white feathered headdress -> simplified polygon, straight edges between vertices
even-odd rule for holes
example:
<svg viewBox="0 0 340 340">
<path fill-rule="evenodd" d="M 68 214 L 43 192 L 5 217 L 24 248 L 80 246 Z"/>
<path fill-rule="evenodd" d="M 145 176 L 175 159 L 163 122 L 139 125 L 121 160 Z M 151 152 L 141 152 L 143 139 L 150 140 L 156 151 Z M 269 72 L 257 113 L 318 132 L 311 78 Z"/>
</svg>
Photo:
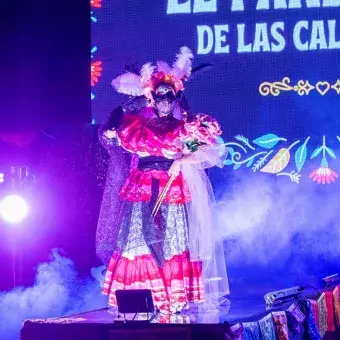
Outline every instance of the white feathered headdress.
<svg viewBox="0 0 340 340">
<path fill-rule="evenodd" d="M 157 61 L 156 66 L 151 63 L 147 63 L 142 66 L 139 74 L 131 72 L 128 72 L 119 76 L 112 81 L 112 85 L 116 90 L 117 92 L 133 96 L 139 96 L 143 95 L 152 100 L 152 96 L 151 92 L 155 90 L 160 83 L 168 83 L 173 87 L 176 93 L 184 89 L 183 82 L 187 80 L 192 73 L 192 62 L 194 57 L 190 49 L 184 46 L 180 50 L 176 57 L 175 61 L 171 68 L 165 61 Z"/>
</svg>

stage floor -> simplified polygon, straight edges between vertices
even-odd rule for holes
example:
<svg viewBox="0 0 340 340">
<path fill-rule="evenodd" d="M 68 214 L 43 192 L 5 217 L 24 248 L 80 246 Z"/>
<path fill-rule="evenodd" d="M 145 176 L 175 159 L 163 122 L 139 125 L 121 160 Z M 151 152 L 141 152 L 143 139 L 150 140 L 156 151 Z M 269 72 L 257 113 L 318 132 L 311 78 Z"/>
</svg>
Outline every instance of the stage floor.
<svg viewBox="0 0 340 340">
<path fill-rule="evenodd" d="M 131 323 L 115 322 L 117 318 L 117 311 L 113 308 L 107 308 L 51 319 L 43 319 L 27 320 L 24 324 L 21 334 L 21 340 L 35 340 L 46 339 L 51 340 L 60 339 L 64 340 L 73 339 L 134 339 L 138 338 L 147 339 L 203 339 L 207 338 L 214 339 L 226 339 L 225 334 L 228 333 L 229 324 L 235 324 L 241 322 L 246 322 L 257 321 L 269 314 L 265 309 L 265 303 L 262 295 L 257 290 L 257 294 L 250 295 L 238 294 L 234 294 L 227 299 L 223 299 L 219 311 L 212 311 L 202 310 L 199 305 L 183 311 L 182 314 L 165 315 L 160 313 L 153 320 L 151 324 L 147 324 L 142 322 Z M 279 310 L 284 311 L 288 304 L 279 306 Z M 293 339 L 302 339 L 303 331 L 299 337 Z M 144 335 L 137 332 L 147 332 Z M 172 332 L 176 332 L 171 336 Z"/>
<path fill-rule="evenodd" d="M 204 305 L 191 305 L 189 309 L 184 309 L 181 314 L 175 314 L 169 315 L 158 313 L 152 323 L 168 323 L 181 324 L 185 323 L 196 324 L 219 324 L 227 322 L 231 324 L 239 322 L 247 322 L 256 321 L 268 314 L 265 307 L 265 302 L 262 295 L 256 294 L 233 294 L 228 297 L 219 299 L 221 303 L 218 311 L 210 310 L 205 309 Z M 116 321 L 118 314 L 116 308 L 104 308 L 97 310 L 91 311 L 58 318 L 56 320 L 64 320 L 70 322 L 86 323 L 109 324 Z M 279 306 L 272 310 L 285 310 L 292 302 L 288 302 Z M 55 319 L 46 319 L 50 321 Z"/>
<path fill-rule="evenodd" d="M 229 297 L 229 300 L 225 299 L 218 311 L 211 311 L 203 310 L 198 306 L 185 310 L 180 314 L 169 315 L 159 314 L 151 323 L 141 322 L 126 323 L 117 321 L 117 311 L 113 308 L 104 308 L 87 312 L 57 318 L 26 320 L 21 331 L 21 340 L 40 340 L 44 339 L 53 340 L 133 340 L 137 339 L 150 340 L 199 340 L 208 339 L 215 340 L 262 339 L 275 339 L 278 325 L 273 318 L 279 315 L 286 317 L 281 320 L 286 320 L 280 327 L 285 324 L 286 339 L 302 340 L 311 337 L 311 331 L 317 331 L 315 322 L 308 323 L 308 315 L 304 316 L 300 311 L 290 309 L 298 303 L 292 300 L 276 306 L 271 311 L 266 311 L 262 290 L 258 289 L 251 294 L 247 293 L 233 294 Z M 340 339 L 340 328 L 331 329 L 327 326 L 322 333 L 324 339 Z M 320 319 L 316 322 L 321 325 L 320 320 L 327 319 L 327 325 L 331 321 L 330 315 L 325 312 L 324 316 L 320 314 Z M 290 317 L 286 316 L 286 310 L 290 310 Z M 311 338 L 320 340 L 320 336 Z M 302 315 L 303 319 L 297 320 Z"/>
<path fill-rule="evenodd" d="M 237 336 L 243 332 L 245 339 L 276 339 L 277 318 L 274 323 L 274 315 L 281 318 L 282 326 L 285 324 L 287 338 L 296 340 L 310 338 L 311 324 L 310 316 L 304 315 L 297 307 L 300 301 L 289 300 L 267 311 L 263 296 L 270 291 L 265 285 L 261 287 L 246 288 L 243 292 L 234 293 L 221 304 L 219 311 L 208 311 L 199 306 L 192 307 L 181 314 L 165 315 L 160 313 L 151 323 L 140 322 L 126 323 L 117 321 L 117 311 L 112 308 L 105 308 L 57 318 L 26 320 L 21 331 L 21 340 L 72 340 L 76 339 L 87 340 L 132 340 L 136 339 L 151 340 L 173 340 L 177 339 L 194 340 L 208 339 L 213 340 L 218 339 L 244 339 Z M 326 303 L 324 292 L 318 300 L 319 311 L 317 324 L 325 339 L 340 339 L 340 328 L 329 327 L 334 320 L 332 315 L 323 310 L 323 303 Z M 321 325 L 323 320 L 327 320 L 325 328 Z M 313 327 L 317 327 L 313 320 Z"/>
</svg>

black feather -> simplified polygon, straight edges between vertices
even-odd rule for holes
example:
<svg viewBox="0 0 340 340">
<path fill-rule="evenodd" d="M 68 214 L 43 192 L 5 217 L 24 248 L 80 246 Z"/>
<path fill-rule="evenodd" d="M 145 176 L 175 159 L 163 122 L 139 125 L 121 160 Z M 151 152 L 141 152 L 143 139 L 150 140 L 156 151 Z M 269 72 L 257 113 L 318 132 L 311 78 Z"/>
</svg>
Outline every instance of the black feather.
<svg viewBox="0 0 340 340">
<path fill-rule="evenodd" d="M 192 75 L 188 78 L 191 79 L 202 73 L 211 69 L 214 65 L 209 63 L 204 63 L 192 69 L 191 74 Z"/>
<path fill-rule="evenodd" d="M 178 102 L 181 108 L 181 110 L 187 114 L 187 118 L 191 117 L 192 114 L 190 106 L 187 98 L 183 92 L 178 100 Z"/>
<path fill-rule="evenodd" d="M 214 65 L 209 63 L 206 63 L 202 64 L 194 68 L 193 68 L 191 73 L 195 73 L 201 71 L 205 69 L 206 71 L 209 67 L 209 69 L 213 67 Z"/>
<path fill-rule="evenodd" d="M 146 97 L 144 96 L 136 96 L 138 97 L 133 97 L 131 98 L 123 104 L 123 108 L 124 112 L 135 113 L 137 113 L 143 109 L 148 103 L 148 101 Z"/>
</svg>

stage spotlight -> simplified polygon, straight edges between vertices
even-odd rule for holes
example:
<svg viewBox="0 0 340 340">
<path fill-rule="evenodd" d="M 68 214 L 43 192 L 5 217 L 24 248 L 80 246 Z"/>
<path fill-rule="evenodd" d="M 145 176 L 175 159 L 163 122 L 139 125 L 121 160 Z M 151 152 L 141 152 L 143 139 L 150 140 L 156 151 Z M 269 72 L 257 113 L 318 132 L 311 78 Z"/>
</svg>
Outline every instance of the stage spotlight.
<svg viewBox="0 0 340 340">
<path fill-rule="evenodd" d="M 4 173 L 0 173 L 0 183 L 3 183 L 5 181 L 5 177 Z"/>
<path fill-rule="evenodd" d="M 12 195 L 8 195 L 3 198 L 0 203 L 0 216 L 6 221 L 12 224 L 17 224 L 24 220 L 28 213 L 28 206 L 25 200 L 22 196 L 13 194 Z"/>
</svg>

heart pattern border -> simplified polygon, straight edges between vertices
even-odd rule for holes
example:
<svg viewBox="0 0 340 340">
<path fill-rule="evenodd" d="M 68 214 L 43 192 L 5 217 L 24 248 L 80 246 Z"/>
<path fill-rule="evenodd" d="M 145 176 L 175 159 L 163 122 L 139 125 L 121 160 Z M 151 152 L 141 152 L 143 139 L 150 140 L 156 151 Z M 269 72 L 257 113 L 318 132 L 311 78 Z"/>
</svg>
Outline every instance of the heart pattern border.
<svg viewBox="0 0 340 340">
<path fill-rule="evenodd" d="M 300 80 L 295 83 L 297 84 L 292 84 L 290 77 L 284 77 L 281 81 L 277 81 L 271 82 L 266 81 L 261 83 L 258 88 L 259 92 L 262 96 L 279 96 L 283 92 L 288 92 L 292 91 L 296 93 L 301 96 L 308 95 L 313 91 L 324 97 L 327 94 L 336 92 L 335 93 L 340 96 L 340 77 L 333 82 L 322 80 L 318 81 L 314 85 L 307 80 Z"/>
</svg>

